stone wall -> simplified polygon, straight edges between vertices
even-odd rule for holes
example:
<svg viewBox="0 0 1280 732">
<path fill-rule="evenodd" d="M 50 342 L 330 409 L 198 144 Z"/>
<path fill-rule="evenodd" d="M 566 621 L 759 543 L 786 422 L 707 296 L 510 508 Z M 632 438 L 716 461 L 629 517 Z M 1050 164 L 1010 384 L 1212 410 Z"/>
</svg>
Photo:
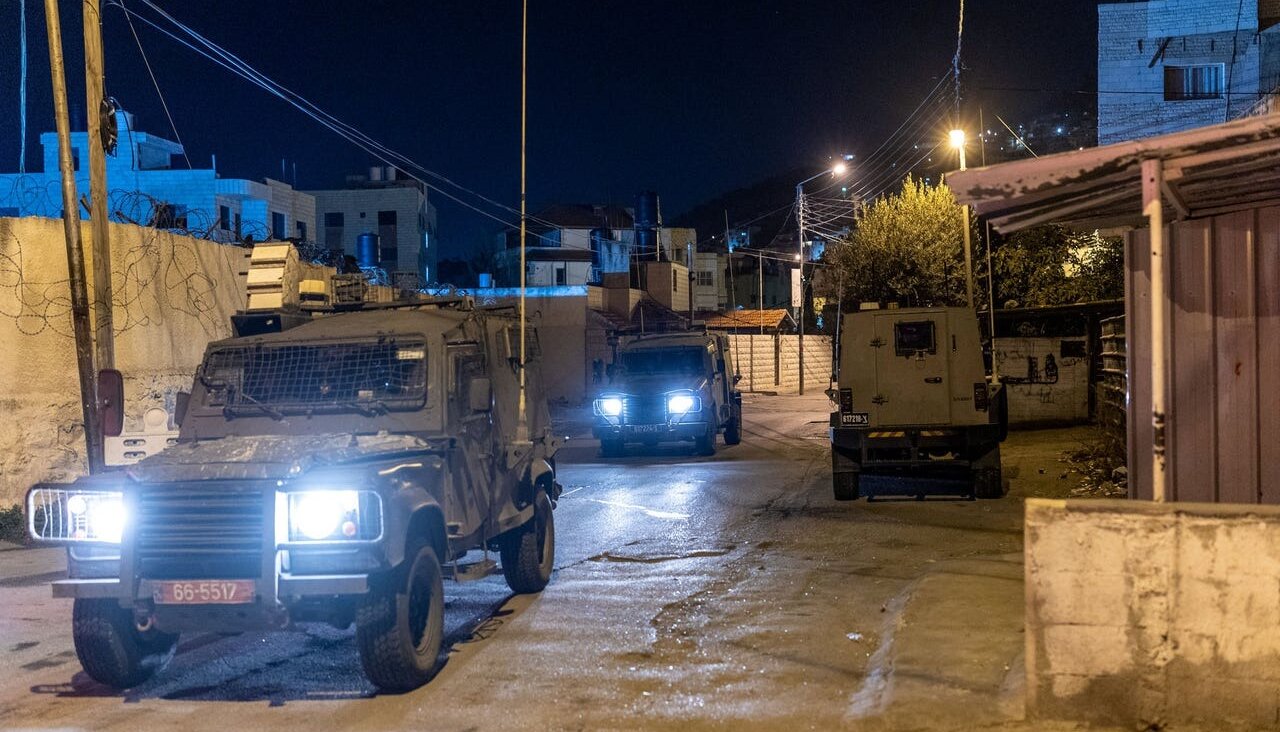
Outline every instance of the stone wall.
<svg viewBox="0 0 1280 732">
<path fill-rule="evenodd" d="M 1215 730 L 1234 723 L 1272 730 L 1280 721 L 1280 519 L 1280 507 L 1122 501 L 1056 501 L 1031 499 L 1026 504 L 1026 582 L 1027 710 L 1035 717 L 1076 719 L 1146 729 L 1181 723 L 1198 723 Z"/>
<path fill-rule="evenodd" d="M 86 466 L 82 417 L 70 312 L 63 224 L 59 218 L 0 218 L 0 351 L 0 397 L 6 424 L 0 432 L 0 506 L 18 502 L 32 484 L 48 480 L 68 480 L 83 473 Z M 126 376 L 126 431 L 140 430 L 142 413 L 154 406 L 172 409 L 176 392 L 188 389 L 208 341 L 231 336 L 230 314 L 243 307 L 242 273 L 246 268 L 248 250 L 130 225 L 111 224 L 116 367 Z M 81 228 L 85 242 L 89 240 L 90 228 L 87 222 Z"/>
<path fill-rule="evenodd" d="M 745 392 L 772 392 L 793 393 L 797 391 L 799 379 L 799 358 L 797 337 L 792 334 L 742 334 L 729 336 L 733 357 L 733 366 L 742 377 L 738 387 Z M 808 335 L 805 339 L 805 385 L 807 391 L 815 393 L 824 391 L 829 387 L 832 367 L 832 348 L 830 336 Z"/>
</svg>

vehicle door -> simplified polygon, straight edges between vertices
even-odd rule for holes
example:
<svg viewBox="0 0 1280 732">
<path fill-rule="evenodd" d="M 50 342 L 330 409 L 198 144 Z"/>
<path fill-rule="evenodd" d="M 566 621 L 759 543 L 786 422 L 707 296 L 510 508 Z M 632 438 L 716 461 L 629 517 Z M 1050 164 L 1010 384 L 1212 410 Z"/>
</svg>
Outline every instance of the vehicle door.
<svg viewBox="0 0 1280 732">
<path fill-rule="evenodd" d="M 466 534 L 476 529 L 488 514 L 491 506 L 495 462 L 492 417 L 491 410 L 473 409 L 471 390 L 476 386 L 475 379 L 487 376 L 483 348 L 476 342 L 454 342 L 447 346 L 449 396 L 448 400 L 449 420 L 454 438 L 451 460 L 455 478 L 446 511 L 450 521 L 461 523 L 460 533 Z"/>
<path fill-rule="evenodd" d="M 944 313 L 896 314 L 875 315 L 874 330 L 876 392 L 871 401 L 873 416 L 872 424 L 882 426 L 929 425 L 948 423 L 950 415 L 950 387 L 948 383 L 948 345 L 947 321 Z"/>
</svg>

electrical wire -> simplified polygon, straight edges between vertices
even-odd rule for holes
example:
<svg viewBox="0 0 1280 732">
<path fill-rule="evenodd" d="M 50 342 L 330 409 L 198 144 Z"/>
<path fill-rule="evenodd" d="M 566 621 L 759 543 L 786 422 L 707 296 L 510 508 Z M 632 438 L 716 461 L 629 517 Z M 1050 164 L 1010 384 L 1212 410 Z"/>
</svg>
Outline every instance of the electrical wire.
<svg viewBox="0 0 1280 732">
<path fill-rule="evenodd" d="M 152 81 L 177 143 L 182 147 L 183 155 L 190 171 L 193 167 L 187 149 L 181 138 L 169 108 L 157 80 L 132 20 L 131 14 L 126 11 L 124 15 L 128 23 L 131 33 L 134 38 L 146 69 Z M 124 10 L 124 0 L 118 0 L 120 7 Z"/>
<path fill-rule="evenodd" d="M 26 0 L 18 0 L 19 9 L 20 63 L 19 98 L 20 149 L 19 154 L 19 175 L 26 174 L 25 165 L 27 142 L 27 95 L 28 57 L 26 11 Z"/>
</svg>

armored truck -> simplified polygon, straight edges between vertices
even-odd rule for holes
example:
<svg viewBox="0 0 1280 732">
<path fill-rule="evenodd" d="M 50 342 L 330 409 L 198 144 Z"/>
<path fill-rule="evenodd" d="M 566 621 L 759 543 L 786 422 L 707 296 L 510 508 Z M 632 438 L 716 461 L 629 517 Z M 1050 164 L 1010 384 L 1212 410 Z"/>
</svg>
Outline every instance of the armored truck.
<svg viewBox="0 0 1280 732">
<path fill-rule="evenodd" d="M 77 655 L 88 675 L 110 687 L 133 687 L 160 670 L 174 653 L 180 633 L 280 629 L 304 620 L 354 627 L 362 666 L 369 679 L 382 690 L 405 691 L 429 680 L 437 669 L 443 635 L 443 579 L 468 580 L 497 570 L 488 552 L 497 552 L 506 581 L 516 593 L 537 593 L 550 581 L 554 557 L 555 457 L 534 332 L 530 328 L 525 422 L 518 413 L 520 331 L 518 319 L 505 312 L 441 303 L 404 308 L 371 309 L 310 319 L 292 328 L 211 343 L 180 413 L 179 443 L 119 473 L 94 475 L 64 486 L 38 486 L 28 493 L 29 530 L 37 540 L 67 545 L 69 578 L 54 583 L 54 596 L 74 598 L 72 634 Z"/>
<path fill-rule="evenodd" d="M 872 309 L 844 315 L 839 346 L 838 387 L 828 393 L 837 409 L 829 416 L 834 495 L 837 500 L 853 500 L 872 493 L 861 488 L 862 473 L 896 473 L 920 477 L 934 475 L 969 478 L 960 483 L 971 497 L 997 498 L 1003 495 L 999 445 L 1007 436 L 1007 403 L 1004 388 L 986 377 L 977 318 L 971 309 L 948 307 L 899 309 Z"/>
<path fill-rule="evenodd" d="M 593 402 L 594 421 L 593 433 L 600 441 L 602 455 L 614 458 L 623 454 L 627 442 L 653 446 L 665 441 L 692 441 L 699 455 L 715 454 L 717 435 L 723 432 L 725 444 L 732 445 L 741 442 L 742 399 L 736 385 L 740 379 L 730 370 L 732 362 L 728 338 L 723 335 L 700 332 L 678 332 L 630 337 L 620 343 L 608 386 Z"/>
</svg>

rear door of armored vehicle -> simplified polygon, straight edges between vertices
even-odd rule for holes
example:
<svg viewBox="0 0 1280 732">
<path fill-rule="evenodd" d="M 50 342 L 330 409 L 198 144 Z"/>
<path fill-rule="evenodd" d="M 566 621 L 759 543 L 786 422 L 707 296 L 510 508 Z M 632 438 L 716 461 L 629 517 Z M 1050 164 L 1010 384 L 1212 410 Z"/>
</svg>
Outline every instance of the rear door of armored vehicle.
<svg viewBox="0 0 1280 732">
<path fill-rule="evenodd" d="M 448 497 L 452 504 L 446 509 L 451 521 L 462 523 L 460 534 L 468 534 L 490 515 L 493 498 L 494 462 L 492 458 L 494 437 L 489 412 L 475 409 L 472 400 L 472 389 L 480 387 L 475 380 L 486 376 L 485 354 L 479 342 L 472 341 L 453 341 L 446 346 L 449 421 L 453 428 L 457 440 L 452 453 L 466 480 L 455 480 L 455 488 Z"/>
<path fill-rule="evenodd" d="M 897 314 L 891 311 L 874 315 L 872 345 L 874 349 L 875 391 L 868 404 L 872 426 L 923 425 L 947 424 L 951 418 L 948 355 L 944 350 L 951 347 L 946 313 Z"/>
</svg>

